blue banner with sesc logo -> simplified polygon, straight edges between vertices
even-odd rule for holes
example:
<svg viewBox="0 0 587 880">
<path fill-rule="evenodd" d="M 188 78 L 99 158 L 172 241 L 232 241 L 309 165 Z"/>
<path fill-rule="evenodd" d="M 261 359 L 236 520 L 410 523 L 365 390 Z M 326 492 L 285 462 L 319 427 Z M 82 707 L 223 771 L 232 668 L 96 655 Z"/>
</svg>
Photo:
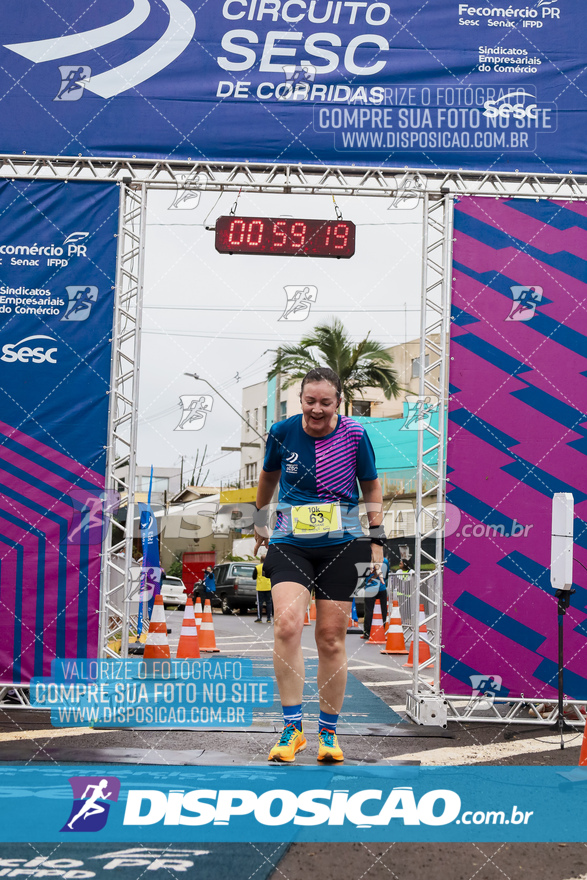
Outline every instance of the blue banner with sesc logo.
<svg viewBox="0 0 587 880">
<path fill-rule="evenodd" d="M 0 116 L 4 152 L 86 156 L 126 156 L 214 161 L 292 162 L 536 172 L 585 173 L 587 166 L 587 112 L 584 76 L 587 58 L 584 40 L 576 39 L 587 27 L 587 7 L 584 0 L 470 0 L 382 0 L 218 0 L 212 4 L 191 0 L 110 0 L 80 5 L 79 0 L 60 0 L 59 9 L 43 0 L 5 4 L 0 51 Z"/>
<path fill-rule="evenodd" d="M 28 682 L 33 675 L 49 674 L 54 658 L 97 656 L 99 596 L 114 297 L 118 221 L 119 189 L 116 184 L 71 182 L 5 181 L 0 183 L 0 500 L 0 588 L 3 612 L 0 616 L 0 684 Z"/>
</svg>

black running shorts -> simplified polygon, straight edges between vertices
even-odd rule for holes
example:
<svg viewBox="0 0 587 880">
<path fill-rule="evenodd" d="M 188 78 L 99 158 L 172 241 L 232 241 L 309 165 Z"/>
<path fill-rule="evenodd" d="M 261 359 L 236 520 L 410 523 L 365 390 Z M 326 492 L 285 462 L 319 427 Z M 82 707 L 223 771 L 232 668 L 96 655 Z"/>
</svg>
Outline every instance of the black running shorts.
<svg viewBox="0 0 587 880">
<path fill-rule="evenodd" d="M 314 588 L 316 599 L 323 599 L 350 602 L 357 586 L 362 582 L 371 559 L 371 544 L 368 538 L 358 539 L 325 547 L 303 547 L 283 542 L 270 544 L 263 566 L 264 574 L 270 578 L 272 587 L 284 582 L 294 582 L 302 585 L 310 591 Z"/>
</svg>

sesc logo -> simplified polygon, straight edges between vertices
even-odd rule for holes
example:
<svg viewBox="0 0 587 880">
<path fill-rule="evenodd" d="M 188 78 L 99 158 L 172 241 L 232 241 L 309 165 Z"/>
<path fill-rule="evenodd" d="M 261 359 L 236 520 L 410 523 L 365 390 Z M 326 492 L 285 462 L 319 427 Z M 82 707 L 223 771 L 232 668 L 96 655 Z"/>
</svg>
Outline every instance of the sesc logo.
<svg viewBox="0 0 587 880">
<path fill-rule="evenodd" d="M 22 363 L 33 363 L 37 364 L 46 363 L 56 364 L 57 362 L 54 356 L 57 351 L 56 347 L 47 348 L 41 345 L 33 347 L 24 344 L 36 340 L 48 340 L 51 342 L 57 342 L 53 338 L 42 335 L 37 335 L 24 338 L 18 342 L 3 345 L 0 360 L 10 364 L 18 361 Z"/>
<path fill-rule="evenodd" d="M 538 117 L 538 108 L 535 97 L 531 94 L 526 92 L 522 89 L 509 92 L 496 100 L 489 100 L 484 103 L 484 108 L 483 115 L 490 119 L 494 119 L 498 117 L 508 119 L 513 116 L 517 120 L 529 119 L 535 121 Z M 525 97 L 532 99 L 533 103 L 526 105 L 522 102 Z"/>
</svg>

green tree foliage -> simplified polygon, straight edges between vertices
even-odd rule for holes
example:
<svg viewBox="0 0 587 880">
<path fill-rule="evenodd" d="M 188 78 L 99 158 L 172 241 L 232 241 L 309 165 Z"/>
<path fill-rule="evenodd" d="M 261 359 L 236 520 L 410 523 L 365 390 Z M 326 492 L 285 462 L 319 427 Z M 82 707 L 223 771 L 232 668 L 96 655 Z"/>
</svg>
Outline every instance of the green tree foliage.
<svg viewBox="0 0 587 880">
<path fill-rule="evenodd" d="M 397 373 L 392 367 L 393 359 L 383 344 L 371 339 L 369 332 L 363 340 L 355 344 L 340 319 L 334 317 L 330 324 L 317 325 L 311 333 L 300 340 L 298 345 L 282 345 L 277 353 L 268 375 L 270 379 L 279 374 L 285 377 L 283 387 L 288 387 L 303 378 L 309 370 L 319 367 L 328 367 L 336 372 L 341 380 L 345 414 L 349 415 L 350 406 L 353 399 L 364 396 L 364 389 L 370 387 L 380 388 L 386 399 L 398 396 L 402 390 L 398 384 Z"/>
</svg>

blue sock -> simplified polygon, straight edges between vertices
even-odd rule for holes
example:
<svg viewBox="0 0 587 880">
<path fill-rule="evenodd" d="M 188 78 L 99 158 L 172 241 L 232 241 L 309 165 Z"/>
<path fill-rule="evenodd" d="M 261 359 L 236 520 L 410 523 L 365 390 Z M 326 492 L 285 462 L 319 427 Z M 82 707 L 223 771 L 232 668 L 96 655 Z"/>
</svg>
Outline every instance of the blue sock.
<svg viewBox="0 0 587 880">
<path fill-rule="evenodd" d="M 339 714 L 330 714 L 326 713 L 322 710 L 320 710 L 319 717 L 319 723 L 318 727 L 320 732 L 324 728 L 331 730 L 336 734 L 336 727 Z"/>
<path fill-rule="evenodd" d="M 293 723 L 298 730 L 302 731 L 302 704 L 291 706 L 282 706 L 285 725 Z"/>
</svg>

